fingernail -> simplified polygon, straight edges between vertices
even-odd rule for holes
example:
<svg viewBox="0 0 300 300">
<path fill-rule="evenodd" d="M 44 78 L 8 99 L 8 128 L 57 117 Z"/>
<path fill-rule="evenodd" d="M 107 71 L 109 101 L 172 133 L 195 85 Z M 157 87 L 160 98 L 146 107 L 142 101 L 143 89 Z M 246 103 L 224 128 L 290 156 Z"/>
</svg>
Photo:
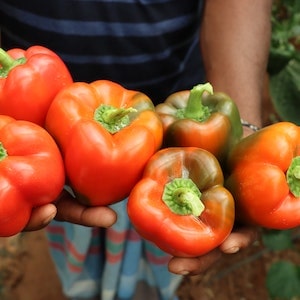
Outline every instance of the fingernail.
<svg viewBox="0 0 300 300">
<path fill-rule="evenodd" d="M 179 271 L 179 274 L 185 276 L 189 274 L 190 274 L 190 272 L 186 270 L 181 270 L 183 271 Z"/>
<path fill-rule="evenodd" d="M 232 254 L 236 253 L 241 249 L 239 247 L 235 246 L 236 247 L 232 247 L 228 249 L 224 250 L 224 253 Z"/>
<path fill-rule="evenodd" d="M 46 225 L 50 223 L 54 218 L 56 214 L 56 212 L 55 212 L 51 214 L 43 221 L 43 225 Z"/>
</svg>

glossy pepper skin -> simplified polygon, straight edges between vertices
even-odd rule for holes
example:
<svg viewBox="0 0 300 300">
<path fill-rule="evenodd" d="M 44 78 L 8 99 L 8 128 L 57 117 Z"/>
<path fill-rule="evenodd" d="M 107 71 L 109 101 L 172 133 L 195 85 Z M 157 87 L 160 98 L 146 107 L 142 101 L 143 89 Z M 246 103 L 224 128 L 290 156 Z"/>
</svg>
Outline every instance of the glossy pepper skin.
<svg viewBox="0 0 300 300">
<path fill-rule="evenodd" d="M 231 151 L 228 160 L 229 177 L 226 181 L 226 186 L 232 193 L 236 202 L 236 212 L 237 218 L 240 222 L 264 227 L 272 229 L 289 229 L 300 225 L 300 127 L 292 123 L 286 122 L 279 122 L 264 128 L 241 140 Z"/>
<path fill-rule="evenodd" d="M 48 132 L 41 127 L 33 123 L 26 121 L 16 120 L 10 117 L 4 115 L 0 115 L 0 236 L 10 236 L 18 233 L 22 231 L 29 220 L 33 208 L 52 202 L 56 199 L 62 190 L 65 182 L 65 177 L 63 161 L 59 150 L 55 142 Z"/>
<path fill-rule="evenodd" d="M 46 120 L 46 128 L 54 137 L 62 150 L 68 179 L 79 201 L 91 206 L 106 205 L 122 200 L 128 196 L 135 183 L 139 180 L 146 162 L 161 146 L 163 134 L 162 124 L 155 111 L 153 103 L 145 94 L 135 91 L 126 89 L 119 84 L 106 80 L 98 80 L 91 83 L 76 82 L 58 94 L 50 106 Z"/>
<path fill-rule="evenodd" d="M 220 161 L 224 160 L 230 148 L 241 139 L 243 131 L 238 109 L 233 100 L 223 93 L 213 93 L 213 88 L 209 83 L 196 85 L 193 89 L 181 91 L 171 94 L 164 102 L 156 106 L 156 110 L 161 118 L 164 128 L 164 143 L 165 147 L 179 146 L 184 147 L 198 147 L 207 150 L 216 156 Z"/>
<path fill-rule="evenodd" d="M 73 82 L 72 78 L 69 71 L 63 61 L 51 50 L 41 46 L 33 46 L 25 50 L 16 48 L 8 50 L 7 52 L 0 48 L 0 114 L 5 114 L 17 119 L 30 121 L 43 127 L 45 120 L 46 114 L 51 102 L 57 93 L 63 88 Z"/>
<path fill-rule="evenodd" d="M 196 257 L 204 254 L 219 246 L 231 232 L 234 222 L 234 200 L 230 193 L 223 185 L 223 174 L 220 165 L 215 157 L 206 150 L 193 147 L 176 147 L 172 148 L 165 148 L 154 154 L 147 164 L 142 178 L 135 186 L 130 194 L 127 205 L 129 218 L 139 234 L 146 239 L 151 241 L 164 251 L 174 256 L 187 257 Z"/>
</svg>

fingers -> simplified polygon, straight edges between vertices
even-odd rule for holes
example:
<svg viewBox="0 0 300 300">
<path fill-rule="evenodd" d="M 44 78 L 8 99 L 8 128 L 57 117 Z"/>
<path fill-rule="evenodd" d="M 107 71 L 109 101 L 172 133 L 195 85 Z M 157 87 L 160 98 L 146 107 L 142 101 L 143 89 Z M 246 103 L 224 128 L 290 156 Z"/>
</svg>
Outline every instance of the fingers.
<svg viewBox="0 0 300 300">
<path fill-rule="evenodd" d="M 258 235 L 258 229 L 254 227 L 241 227 L 231 233 L 227 239 L 221 244 L 220 249 L 223 253 L 230 254 L 232 254 L 237 252 L 241 249 L 243 249 L 254 243 L 257 239 Z"/>
<path fill-rule="evenodd" d="M 252 244 L 258 237 L 258 230 L 253 227 L 242 227 L 232 232 L 228 237 L 221 245 L 220 247 L 202 256 L 193 258 L 187 258 L 173 257 L 169 262 L 169 271 L 176 274 L 185 275 L 196 275 L 200 274 L 205 271 L 209 268 L 222 257 L 222 254 L 232 254 L 236 253 L 241 249 L 245 248 Z"/>
<path fill-rule="evenodd" d="M 117 216 L 115 212 L 111 209 L 107 207 L 87 207 L 80 204 L 73 199 L 72 196 L 65 191 L 63 191 L 61 195 L 55 204 L 47 204 L 33 209 L 30 220 L 24 229 L 24 231 L 32 231 L 41 229 L 47 226 L 54 218 L 61 221 L 65 221 L 76 224 L 93 227 L 109 227 L 116 222 Z"/>
<path fill-rule="evenodd" d="M 203 272 L 209 268 L 217 261 L 221 258 L 222 254 L 222 253 L 219 249 L 215 249 L 207 254 L 199 257 L 193 258 L 187 258 L 173 257 L 169 262 L 168 267 L 170 272 L 181 275 L 197 275 Z"/>
<path fill-rule="evenodd" d="M 32 211 L 31 217 L 29 221 L 24 230 L 25 231 L 32 231 L 41 229 L 48 225 L 53 218 L 55 217 L 57 210 L 55 205 L 53 204 L 47 204 L 40 207 L 34 208 Z"/>
<path fill-rule="evenodd" d="M 88 207 L 82 205 L 72 198 L 72 196 L 65 192 L 64 192 L 56 204 L 57 210 L 57 214 L 55 219 L 61 221 L 65 221 L 76 224 L 93 227 L 109 227 L 115 223 L 117 218 L 116 214 L 113 210 L 108 207 Z"/>
</svg>

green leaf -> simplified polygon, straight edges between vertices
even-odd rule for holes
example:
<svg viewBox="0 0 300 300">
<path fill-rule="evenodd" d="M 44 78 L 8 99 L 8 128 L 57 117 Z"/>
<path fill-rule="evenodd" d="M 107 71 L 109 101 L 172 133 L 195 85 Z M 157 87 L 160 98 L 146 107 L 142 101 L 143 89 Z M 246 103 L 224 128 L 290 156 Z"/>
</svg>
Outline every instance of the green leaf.
<svg viewBox="0 0 300 300">
<path fill-rule="evenodd" d="M 268 230 L 263 233 L 262 238 L 263 243 L 267 248 L 271 250 L 278 251 L 292 248 L 293 244 L 291 232 L 290 230 Z"/>
<path fill-rule="evenodd" d="M 267 273 L 266 284 L 268 290 L 271 297 L 278 299 L 278 298 L 284 300 L 289 300 L 296 296 L 300 296 L 300 278 L 299 267 L 298 267 L 290 262 L 286 261 L 279 261 L 273 264 L 272 264 Z"/>
<path fill-rule="evenodd" d="M 298 52 L 296 47 L 294 47 L 294 41 L 298 39 L 300 30 L 300 1 L 296 0 L 281 0 L 277 1 L 274 1 L 272 8 L 271 22 L 272 26 L 272 32 L 270 48 L 270 52 L 268 64 L 268 71 L 270 75 L 277 73 L 282 70 L 289 61 L 289 60 L 294 59 Z"/>
<path fill-rule="evenodd" d="M 282 120 L 293 122 L 298 125 L 300 125 L 300 115 L 299 111 L 300 101 L 300 61 L 293 59 L 277 74 L 270 77 L 270 93 L 273 104 L 276 111 Z"/>
</svg>

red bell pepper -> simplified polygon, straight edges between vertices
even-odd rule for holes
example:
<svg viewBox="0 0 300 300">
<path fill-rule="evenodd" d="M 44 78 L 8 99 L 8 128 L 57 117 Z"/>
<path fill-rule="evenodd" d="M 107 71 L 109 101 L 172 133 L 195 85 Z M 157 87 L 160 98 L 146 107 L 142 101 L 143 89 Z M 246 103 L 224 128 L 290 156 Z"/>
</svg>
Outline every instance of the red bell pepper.
<svg viewBox="0 0 300 300">
<path fill-rule="evenodd" d="M 300 225 L 300 127 L 292 123 L 286 122 L 279 122 L 262 129 L 241 140 L 232 150 L 229 155 L 228 162 L 229 177 L 226 181 L 226 186 L 232 193 L 236 202 L 236 212 L 237 218 L 240 222 L 264 227 L 272 229 L 287 229 L 296 227 Z"/>
<path fill-rule="evenodd" d="M 26 50 L 20 49 L 11 49 L 6 52 L 0 48 L 0 114 L 5 114 L 17 119 L 26 120 L 33 122 L 43 127 L 48 108 L 54 97 L 61 89 L 68 85 L 73 81 L 69 71 L 60 57 L 50 50 L 41 46 L 32 46 Z"/>
<path fill-rule="evenodd" d="M 171 94 L 163 103 L 156 105 L 156 111 L 161 118 L 164 128 L 164 143 L 165 147 L 179 146 L 188 147 L 198 147 L 207 150 L 216 156 L 220 161 L 224 161 L 229 149 L 241 139 L 243 131 L 238 108 L 232 99 L 223 93 L 213 93 L 213 88 L 210 83 L 196 85 L 193 89 L 181 91 Z"/>
<path fill-rule="evenodd" d="M 146 239 L 153 242 L 160 248 L 173 256 L 190 257 L 196 257 L 204 254 L 219 246 L 231 232 L 234 222 L 234 199 L 228 190 L 224 188 L 222 170 L 216 158 L 209 152 L 203 149 L 192 147 L 177 147 L 175 148 L 165 148 L 155 153 L 148 162 L 145 168 L 143 177 L 135 186 L 130 194 L 127 207 L 129 218 L 139 234 Z"/>
<path fill-rule="evenodd" d="M 63 161 L 59 150 L 54 140 L 46 130 L 36 124 L 26 121 L 16 120 L 8 116 L 0 115 L 0 236 L 10 236 L 18 233 L 23 230 L 29 220 L 33 208 L 55 201 L 62 190 L 65 182 L 65 177 Z"/>
<path fill-rule="evenodd" d="M 152 102 L 145 94 L 135 91 L 126 89 L 117 83 L 105 80 L 98 80 L 91 83 L 76 82 L 66 88 L 58 94 L 50 106 L 46 120 L 46 127 L 56 140 L 63 154 L 68 179 L 79 201 L 91 206 L 106 205 L 122 200 L 128 196 L 135 183 L 139 180 L 146 162 L 161 146 L 163 134 L 162 124 L 156 113 Z"/>
</svg>

